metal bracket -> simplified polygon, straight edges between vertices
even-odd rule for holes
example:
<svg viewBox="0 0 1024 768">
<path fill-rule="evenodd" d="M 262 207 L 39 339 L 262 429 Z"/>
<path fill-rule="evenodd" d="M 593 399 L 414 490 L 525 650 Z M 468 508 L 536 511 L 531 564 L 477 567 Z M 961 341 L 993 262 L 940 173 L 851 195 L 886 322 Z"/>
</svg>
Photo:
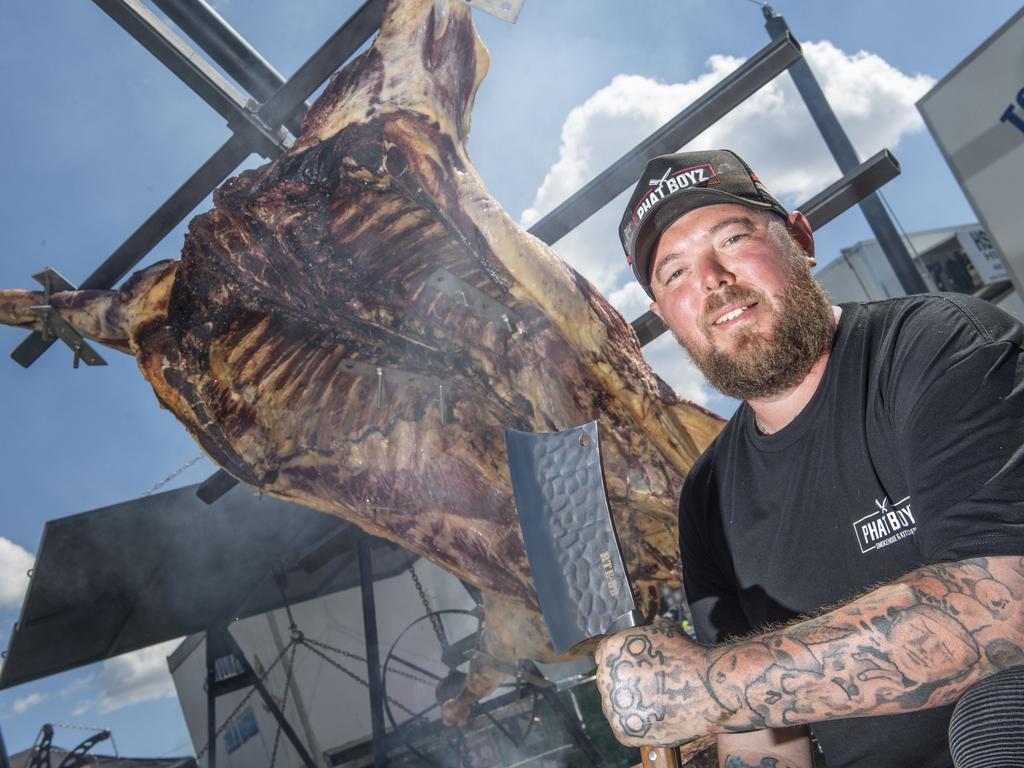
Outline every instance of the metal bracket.
<svg viewBox="0 0 1024 768">
<path fill-rule="evenodd" d="M 260 155 L 266 159 L 271 159 L 291 148 L 294 143 L 287 130 L 282 126 L 275 128 L 263 120 L 259 112 L 261 105 L 252 99 L 248 99 L 239 118 L 228 119 L 228 126 L 235 134 L 244 133 L 251 141 L 253 146 Z"/>
<path fill-rule="evenodd" d="M 93 0 L 103 10 L 212 107 L 223 116 L 234 133 L 243 135 L 249 148 L 269 160 L 287 149 L 283 129 L 276 126 L 268 126 L 266 120 L 257 115 L 257 109 L 214 68 L 139 0 Z"/>
<path fill-rule="evenodd" d="M 43 324 L 41 333 L 44 341 L 48 341 L 53 335 L 60 339 L 74 352 L 73 367 L 77 369 L 81 360 L 90 366 L 107 365 L 106 361 L 85 341 L 84 337 L 61 317 L 50 304 L 51 294 L 55 291 L 68 291 L 75 290 L 74 286 L 52 268 L 48 267 L 32 277 L 43 286 L 44 291 L 43 304 L 31 307 L 31 311 L 40 316 Z"/>
<path fill-rule="evenodd" d="M 465 282 L 444 268 L 438 268 L 428 276 L 428 284 L 436 291 L 461 304 L 478 316 L 490 322 L 503 326 L 510 333 L 514 333 L 518 327 L 516 315 L 507 307 L 476 288 Z"/>
<path fill-rule="evenodd" d="M 460 0 L 464 3 L 510 23 L 515 23 L 521 10 L 524 0 Z"/>
<path fill-rule="evenodd" d="M 521 665 L 515 665 L 495 658 L 479 650 L 470 650 L 464 656 L 469 659 L 493 668 L 508 675 L 531 684 L 539 688 L 552 688 L 552 683 L 541 675 L 536 669 L 525 668 Z"/>
</svg>

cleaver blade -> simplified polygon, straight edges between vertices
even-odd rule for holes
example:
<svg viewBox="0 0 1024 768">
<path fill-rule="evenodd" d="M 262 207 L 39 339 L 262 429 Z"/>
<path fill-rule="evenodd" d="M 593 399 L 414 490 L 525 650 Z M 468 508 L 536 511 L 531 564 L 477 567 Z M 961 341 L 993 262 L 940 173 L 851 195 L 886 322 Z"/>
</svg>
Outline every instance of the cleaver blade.
<svg viewBox="0 0 1024 768">
<path fill-rule="evenodd" d="M 554 649 L 560 655 L 584 641 L 643 623 L 637 611 L 610 512 L 603 478 L 597 421 L 560 432 L 536 433 L 505 429 L 505 439 L 516 507 L 537 595 Z"/>
</svg>

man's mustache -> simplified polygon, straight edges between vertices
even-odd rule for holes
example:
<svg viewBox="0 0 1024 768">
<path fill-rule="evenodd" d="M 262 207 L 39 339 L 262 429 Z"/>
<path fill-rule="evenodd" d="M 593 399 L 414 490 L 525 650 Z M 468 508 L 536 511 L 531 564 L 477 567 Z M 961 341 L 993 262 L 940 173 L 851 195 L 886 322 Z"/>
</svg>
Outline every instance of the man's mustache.
<svg viewBox="0 0 1024 768">
<path fill-rule="evenodd" d="M 770 308 L 770 303 L 764 294 L 754 289 L 742 288 L 735 286 L 727 286 L 718 290 L 707 299 L 701 319 L 702 325 L 706 328 L 710 327 L 714 314 L 723 307 L 732 304 L 741 304 L 748 305 L 758 303 Z"/>
</svg>

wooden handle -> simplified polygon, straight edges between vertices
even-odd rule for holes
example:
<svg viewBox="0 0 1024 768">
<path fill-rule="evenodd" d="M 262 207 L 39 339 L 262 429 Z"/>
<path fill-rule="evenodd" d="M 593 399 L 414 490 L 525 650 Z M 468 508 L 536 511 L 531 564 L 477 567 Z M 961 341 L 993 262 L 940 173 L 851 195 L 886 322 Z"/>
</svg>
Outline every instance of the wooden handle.
<svg viewBox="0 0 1024 768">
<path fill-rule="evenodd" d="M 677 747 L 654 747 L 646 746 L 640 748 L 643 768 L 680 768 L 681 764 Z"/>
</svg>

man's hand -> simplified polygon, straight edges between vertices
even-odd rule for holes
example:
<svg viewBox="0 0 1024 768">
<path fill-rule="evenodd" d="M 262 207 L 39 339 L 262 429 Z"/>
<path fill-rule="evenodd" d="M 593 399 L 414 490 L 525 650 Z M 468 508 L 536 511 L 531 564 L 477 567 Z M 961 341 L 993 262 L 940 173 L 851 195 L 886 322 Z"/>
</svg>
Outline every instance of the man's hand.
<svg viewBox="0 0 1024 768">
<path fill-rule="evenodd" d="M 653 625 L 625 630 L 602 640 L 595 654 L 597 665 L 597 683 L 601 693 L 604 713 L 617 739 L 627 746 L 665 746 L 690 740 L 703 734 L 717 732 L 722 710 L 710 695 L 704 680 L 709 664 L 708 649 L 694 642 L 676 624 L 659 619 Z"/>
</svg>

